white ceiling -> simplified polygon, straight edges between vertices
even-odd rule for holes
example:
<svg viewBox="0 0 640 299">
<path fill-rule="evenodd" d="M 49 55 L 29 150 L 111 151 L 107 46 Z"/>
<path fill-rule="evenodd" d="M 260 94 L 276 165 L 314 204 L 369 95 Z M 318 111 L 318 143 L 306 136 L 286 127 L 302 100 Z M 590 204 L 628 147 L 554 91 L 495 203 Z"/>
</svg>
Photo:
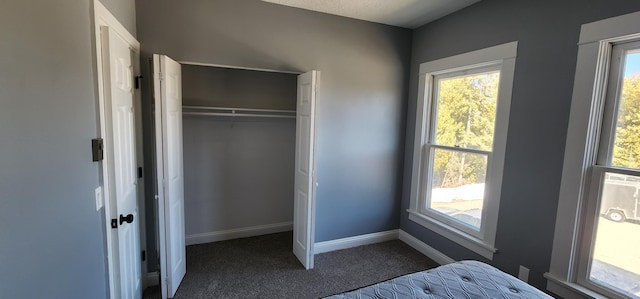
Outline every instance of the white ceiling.
<svg viewBox="0 0 640 299">
<path fill-rule="evenodd" d="M 435 20 L 479 1 L 481 0 L 261 0 L 266 2 L 336 15 L 413 29 Z"/>
</svg>

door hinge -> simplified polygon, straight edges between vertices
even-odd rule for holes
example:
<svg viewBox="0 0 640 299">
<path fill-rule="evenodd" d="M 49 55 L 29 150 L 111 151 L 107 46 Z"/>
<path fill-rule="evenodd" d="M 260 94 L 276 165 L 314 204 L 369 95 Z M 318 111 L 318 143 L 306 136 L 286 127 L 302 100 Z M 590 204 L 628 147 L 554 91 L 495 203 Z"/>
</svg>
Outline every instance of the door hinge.
<svg viewBox="0 0 640 299">
<path fill-rule="evenodd" d="M 140 89 L 141 83 L 141 79 L 145 78 L 142 76 L 135 76 L 134 79 L 134 83 L 135 89 Z"/>
<path fill-rule="evenodd" d="M 138 167 L 138 178 L 142 178 L 143 176 L 143 171 L 142 167 Z"/>
<path fill-rule="evenodd" d="M 141 252 L 141 257 L 142 261 L 146 261 L 146 252 L 147 251 L 143 250 Z"/>
<path fill-rule="evenodd" d="M 111 219 L 111 227 L 112 229 L 116 229 L 118 226 L 118 220 L 116 219 Z"/>
</svg>

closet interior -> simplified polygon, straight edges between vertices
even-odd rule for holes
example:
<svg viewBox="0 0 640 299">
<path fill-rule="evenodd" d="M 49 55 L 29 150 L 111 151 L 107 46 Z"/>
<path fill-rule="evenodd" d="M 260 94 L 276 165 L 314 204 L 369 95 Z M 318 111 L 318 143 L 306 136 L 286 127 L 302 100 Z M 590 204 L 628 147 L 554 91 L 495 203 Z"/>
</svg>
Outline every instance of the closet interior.
<svg viewBox="0 0 640 299">
<path fill-rule="evenodd" d="M 186 245 L 205 243 L 241 237 L 291 230 L 293 222 L 296 115 L 297 74 L 206 66 L 182 63 L 184 182 L 184 204 Z"/>
</svg>

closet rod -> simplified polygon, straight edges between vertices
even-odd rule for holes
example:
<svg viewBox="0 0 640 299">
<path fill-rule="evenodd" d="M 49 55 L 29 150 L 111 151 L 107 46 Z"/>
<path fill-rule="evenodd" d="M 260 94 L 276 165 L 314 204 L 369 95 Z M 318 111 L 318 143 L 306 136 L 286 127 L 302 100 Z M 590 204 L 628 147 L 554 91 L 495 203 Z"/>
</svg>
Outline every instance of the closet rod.
<svg viewBox="0 0 640 299">
<path fill-rule="evenodd" d="M 281 115 L 263 114 L 259 114 L 237 113 L 227 113 L 205 112 L 194 112 L 186 111 L 182 113 L 185 115 L 191 115 L 214 116 L 220 116 L 243 117 L 253 117 L 276 118 L 296 118 L 296 116 L 294 115 Z"/>
<path fill-rule="evenodd" d="M 200 110 L 211 110 L 234 111 L 240 111 L 253 112 L 276 113 L 296 113 L 296 111 L 294 110 L 284 110 L 266 109 L 244 108 L 236 108 L 218 107 L 196 106 L 183 106 L 183 109 Z"/>
</svg>

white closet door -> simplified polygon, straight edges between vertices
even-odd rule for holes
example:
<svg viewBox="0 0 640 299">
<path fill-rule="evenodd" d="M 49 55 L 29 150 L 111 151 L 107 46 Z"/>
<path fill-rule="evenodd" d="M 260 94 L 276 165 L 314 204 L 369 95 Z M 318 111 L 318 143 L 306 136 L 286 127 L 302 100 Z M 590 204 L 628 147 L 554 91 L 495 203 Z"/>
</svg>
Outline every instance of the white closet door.
<svg viewBox="0 0 640 299">
<path fill-rule="evenodd" d="M 142 298 L 139 220 L 138 215 L 135 137 L 133 74 L 133 66 L 132 53 L 128 43 L 110 27 L 101 27 L 103 55 L 104 62 L 103 67 L 105 86 L 108 90 L 105 97 L 107 121 L 108 126 L 107 141 L 113 156 L 109 158 L 112 169 L 109 181 L 114 183 L 114 192 L 117 214 L 116 218 L 118 247 L 117 256 L 119 263 L 120 298 L 127 299 Z"/>
<path fill-rule="evenodd" d="M 185 232 L 184 217 L 184 189 L 183 164 L 182 108 L 181 71 L 181 65 L 166 56 L 154 54 L 154 85 L 155 105 L 157 166 L 158 180 L 159 240 L 161 268 L 161 285 L 163 298 L 173 298 L 186 272 Z"/>
<path fill-rule="evenodd" d="M 316 132 L 315 117 L 316 89 L 319 72 L 312 71 L 298 76 L 297 101 L 296 132 L 295 173 L 294 213 L 293 252 L 306 269 L 312 269 L 314 265 L 314 247 L 315 203 L 315 156 Z"/>
</svg>

